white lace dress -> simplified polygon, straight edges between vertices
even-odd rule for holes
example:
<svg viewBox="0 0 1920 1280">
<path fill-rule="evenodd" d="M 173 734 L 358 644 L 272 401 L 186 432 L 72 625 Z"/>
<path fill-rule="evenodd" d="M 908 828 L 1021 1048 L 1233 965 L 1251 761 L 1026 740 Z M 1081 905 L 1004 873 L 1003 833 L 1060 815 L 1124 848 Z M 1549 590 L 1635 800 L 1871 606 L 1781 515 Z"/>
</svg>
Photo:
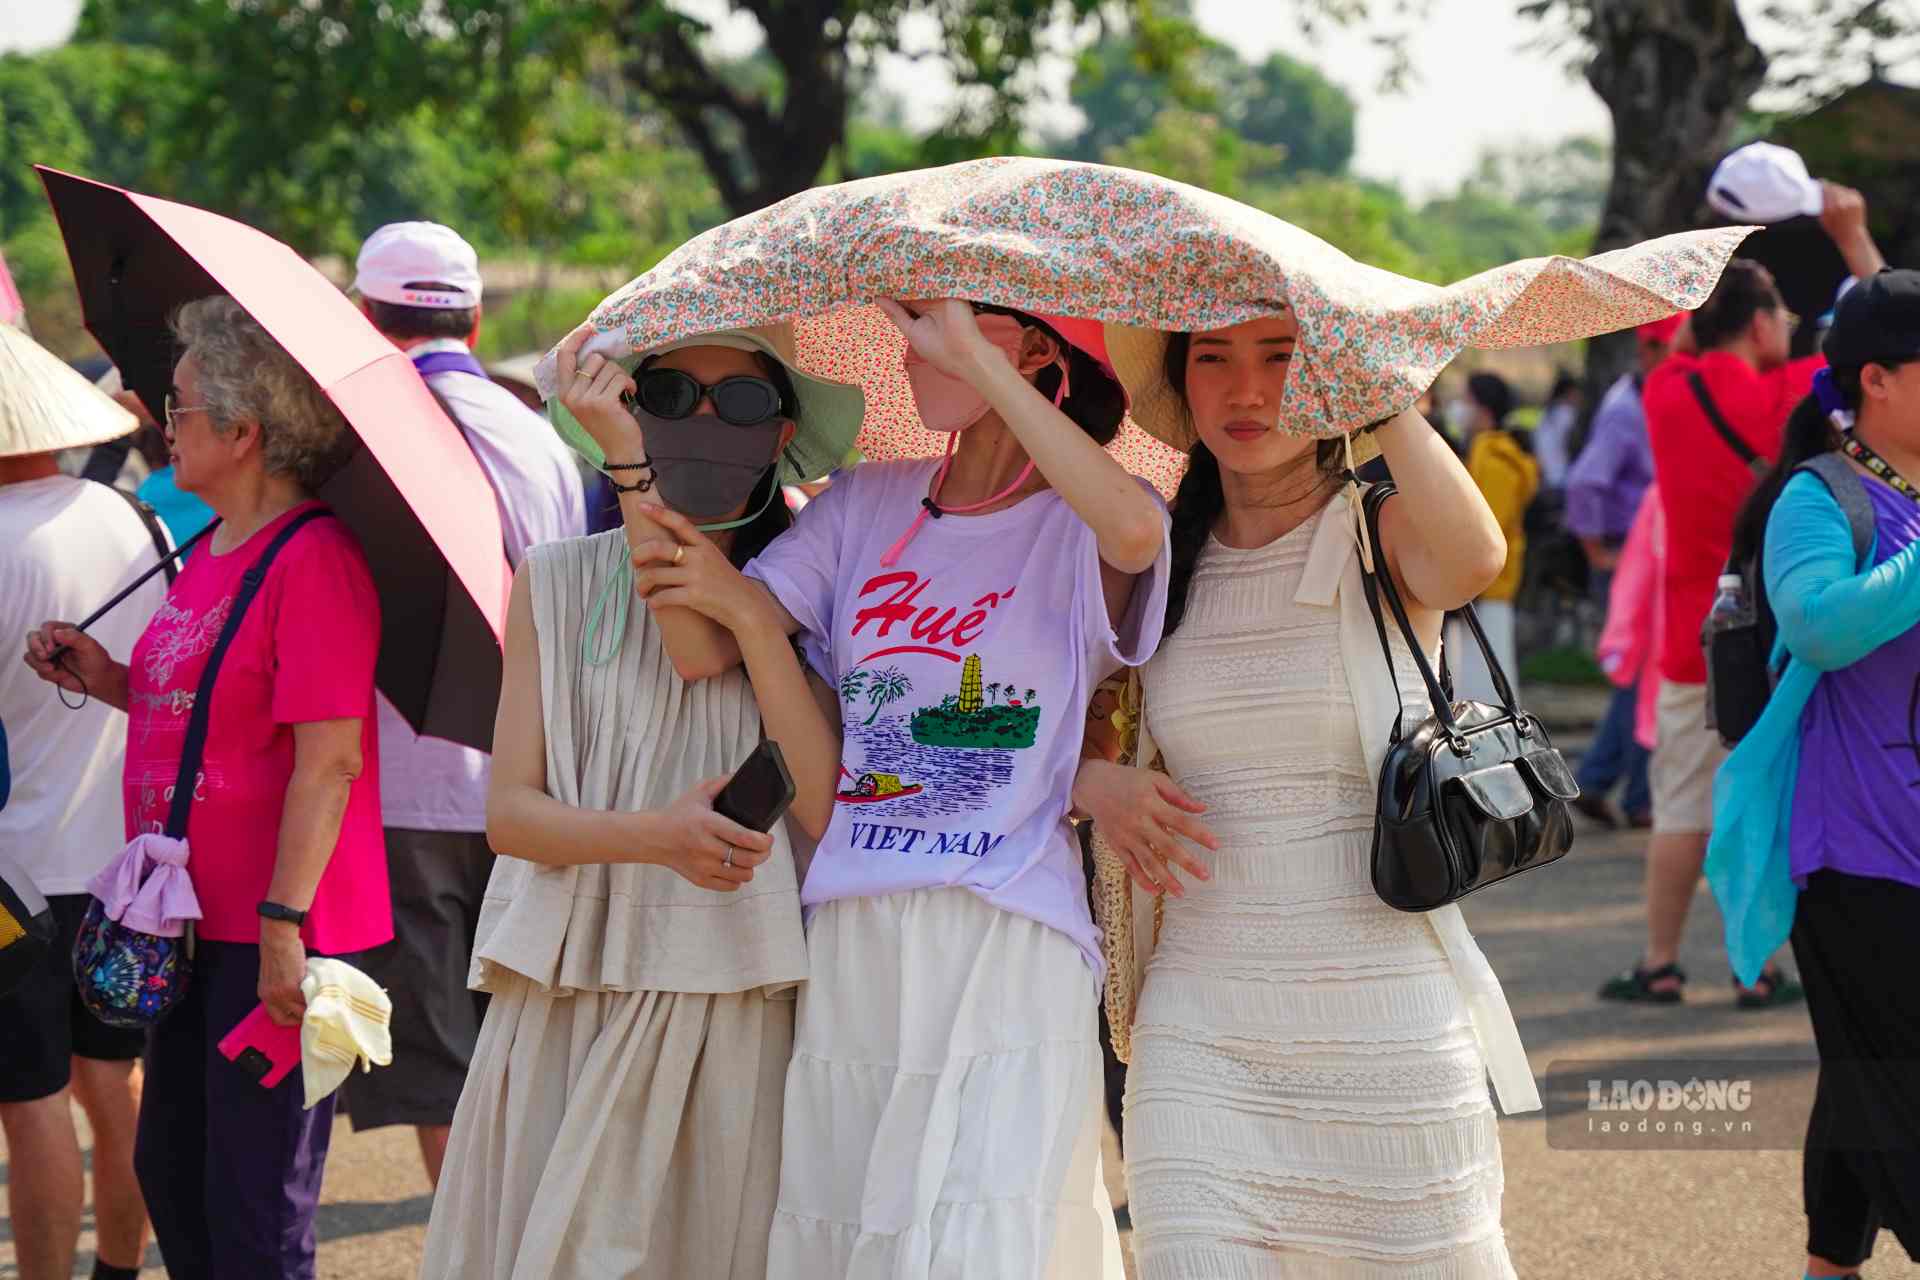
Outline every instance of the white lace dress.
<svg viewBox="0 0 1920 1280">
<path fill-rule="evenodd" d="M 1163 928 L 1142 988 L 1128 1081 L 1126 1147 L 1136 1258 L 1141 1279 L 1470 1280 L 1513 1277 L 1500 1225 L 1502 1166 L 1485 1068 L 1459 984 L 1427 919 L 1389 909 L 1373 894 L 1367 868 L 1375 800 L 1339 644 L 1339 609 L 1295 602 L 1318 518 L 1257 551 L 1209 544 L 1193 577 L 1185 620 L 1143 672 L 1147 721 L 1175 780 L 1201 802 L 1223 848 L 1209 859 L 1214 877 L 1167 901 Z M 1421 688 L 1409 654 L 1398 651 L 1400 688 Z"/>
</svg>

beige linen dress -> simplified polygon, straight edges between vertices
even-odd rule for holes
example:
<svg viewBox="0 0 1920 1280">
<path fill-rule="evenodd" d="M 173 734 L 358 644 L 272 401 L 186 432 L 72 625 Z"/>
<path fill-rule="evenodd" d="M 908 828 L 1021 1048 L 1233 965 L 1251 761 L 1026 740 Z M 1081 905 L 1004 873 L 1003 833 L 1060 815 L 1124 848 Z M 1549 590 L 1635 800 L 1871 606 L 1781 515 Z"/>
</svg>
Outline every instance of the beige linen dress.
<svg viewBox="0 0 1920 1280">
<path fill-rule="evenodd" d="M 762 1280 L 779 1179 L 783 1089 L 792 1040 L 795 985 L 808 972 L 792 841 L 783 826 L 776 826 L 774 853 L 747 886 L 727 895 L 697 888 L 664 867 L 632 864 L 549 867 L 506 855 L 498 858 L 482 909 L 470 983 L 493 994 L 461 1100 L 429 1228 L 422 1275 L 430 1280 L 597 1280 L 612 1277 Z M 633 810 L 665 806 L 698 781 L 734 770 L 761 740 L 761 717 L 743 672 L 686 685 L 674 671 L 647 609 L 628 608 L 617 654 L 600 666 L 582 661 L 583 636 L 601 587 L 621 574 L 628 553 L 622 530 L 535 547 L 527 560 L 538 645 L 550 795 L 581 808 Z"/>
</svg>

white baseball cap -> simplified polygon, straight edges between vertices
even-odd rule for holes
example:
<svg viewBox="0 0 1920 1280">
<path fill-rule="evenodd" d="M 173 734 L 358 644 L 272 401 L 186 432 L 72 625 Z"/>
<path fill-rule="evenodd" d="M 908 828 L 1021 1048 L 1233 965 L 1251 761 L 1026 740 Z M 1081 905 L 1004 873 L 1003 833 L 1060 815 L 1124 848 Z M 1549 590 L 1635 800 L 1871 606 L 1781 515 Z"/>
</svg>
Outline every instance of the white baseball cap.
<svg viewBox="0 0 1920 1280">
<path fill-rule="evenodd" d="M 1708 184 L 1708 203 L 1723 216 L 1740 221 L 1765 224 L 1776 223 L 1799 215 L 1818 216 L 1825 205 L 1822 184 L 1812 178 L 1802 157 L 1791 149 L 1765 142 L 1753 142 L 1734 151 L 1721 161 Z"/>
<path fill-rule="evenodd" d="M 378 229 L 365 241 L 358 257 L 354 289 L 367 299 L 420 308 L 457 310 L 478 307 L 482 297 L 482 283 L 475 249 L 450 227 L 431 222 L 417 221 L 388 224 Z M 426 283 L 441 287 L 423 288 Z"/>
</svg>

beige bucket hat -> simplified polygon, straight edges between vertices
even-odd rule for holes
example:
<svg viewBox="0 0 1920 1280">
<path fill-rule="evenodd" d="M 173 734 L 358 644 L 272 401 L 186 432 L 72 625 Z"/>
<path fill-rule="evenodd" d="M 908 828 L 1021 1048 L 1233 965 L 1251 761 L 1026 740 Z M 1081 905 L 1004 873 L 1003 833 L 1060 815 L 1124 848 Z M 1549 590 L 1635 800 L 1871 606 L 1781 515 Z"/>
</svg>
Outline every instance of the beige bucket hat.
<svg viewBox="0 0 1920 1280">
<path fill-rule="evenodd" d="M 127 435 L 139 425 L 135 416 L 25 333 L 10 324 L 0 323 L 0 457 L 17 457 L 93 445 Z"/>
<path fill-rule="evenodd" d="M 793 415 L 797 433 L 781 455 L 781 484 L 805 483 L 824 477 L 840 466 L 854 446 L 865 414 L 865 397 L 861 387 L 831 380 L 801 368 L 795 358 L 793 327 L 786 323 L 739 327 L 675 339 L 636 353 L 598 335 L 582 349 L 582 356 L 598 351 L 631 374 L 645 358 L 689 347 L 716 346 L 763 354 L 775 360 L 787 371 L 797 403 Z M 599 447 L 557 397 L 557 356 L 549 352 L 533 369 L 537 388 L 547 400 L 549 420 L 566 443 L 598 468 L 606 462 Z"/>
</svg>

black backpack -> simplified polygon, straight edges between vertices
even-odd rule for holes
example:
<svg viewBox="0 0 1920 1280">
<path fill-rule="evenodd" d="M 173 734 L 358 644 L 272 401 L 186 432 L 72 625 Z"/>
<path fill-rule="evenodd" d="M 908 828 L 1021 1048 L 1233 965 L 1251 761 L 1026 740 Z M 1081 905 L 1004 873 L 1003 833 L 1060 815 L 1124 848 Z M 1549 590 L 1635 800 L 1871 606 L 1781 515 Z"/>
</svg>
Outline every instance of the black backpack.
<svg viewBox="0 0 1920 1280">
<path fill-rule="evenodd" d="M 1779 674 L 1770 662 L 1777 634 L 1777 622 L 1766 596 L 1762 547 L 1743 563 L 1729 563 L 1722 577 L 1739 579 L 1733 608 L 1711 610 L 1702 628 L 1702 640 L 1707 666 L 1707 727 L 1717 732 L 1723 744 L 1730 748 L 1746 736 L 1760 717 Z M 1864 560 L 1873 544 L 1876 520 L 1864 483 L 1839 453 L 1826 453 L 1799 465 L 1793 472 L 1811 472 L 1827 486 L 1849 521 L 1857 563 Z"/>
</svg>

